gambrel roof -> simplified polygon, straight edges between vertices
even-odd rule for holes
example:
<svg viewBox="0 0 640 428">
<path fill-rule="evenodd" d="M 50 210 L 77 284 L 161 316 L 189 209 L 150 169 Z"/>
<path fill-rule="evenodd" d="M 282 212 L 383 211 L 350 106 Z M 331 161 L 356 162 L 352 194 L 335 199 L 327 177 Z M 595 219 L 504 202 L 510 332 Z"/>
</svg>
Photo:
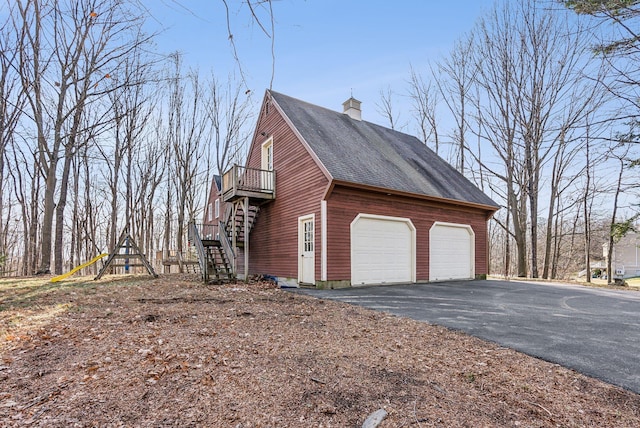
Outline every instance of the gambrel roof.
<svg viewBox="0 0 640 428">
<path fill-rule="evenodd" d="M 272 100 L 316 156 L 333 180 L 418 195 L 484 206 L 493 210 L 497 209 L 498 205 L 448 163 L 437 155 L 416 137 L 365 121 L 356 120 L 347 115 L 305 102 L 274 91 L 269 91 Z"/>
</svg>

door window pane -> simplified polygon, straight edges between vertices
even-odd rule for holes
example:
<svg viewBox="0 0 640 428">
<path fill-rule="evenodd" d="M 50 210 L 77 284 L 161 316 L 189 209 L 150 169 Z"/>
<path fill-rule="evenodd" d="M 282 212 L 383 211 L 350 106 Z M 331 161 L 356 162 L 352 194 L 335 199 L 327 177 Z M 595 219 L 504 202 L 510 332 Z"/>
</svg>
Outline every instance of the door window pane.
<svg viewBox="0 0 640 428">
<path fill-rule="evenodd" d="M 312 220 L 303 222 L 304 232 L 303 238 L 304 240 L 304 252 L 310 252 L 314 251 L 314 225 Z"/>
</svg>

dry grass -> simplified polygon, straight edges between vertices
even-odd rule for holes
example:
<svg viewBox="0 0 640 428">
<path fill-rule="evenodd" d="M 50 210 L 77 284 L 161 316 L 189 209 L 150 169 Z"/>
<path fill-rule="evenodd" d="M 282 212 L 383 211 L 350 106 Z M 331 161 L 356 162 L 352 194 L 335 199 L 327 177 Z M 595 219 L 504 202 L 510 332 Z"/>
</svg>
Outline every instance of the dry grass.
<svg viewBox="0 0 640 428">
<path fill-rule="evenodd" d="M 629 278 L 625 280 L 628 286 L 633 287 L 640 287 L 640 277 L 635 277 L 637 278 Z"/>
<path fill-rule="evenodd" d="M 591 426 L 640 426 L 640 396 L 566 369 L 447 329 L 344 304 L 288 293 L 265 283 L 206 286 L 187 276 L 166 276 L 153 281 L 145 277 L 111 277 L 95 282 L 86 277 L 51 285 L 42 279 L 0 280 L 0 426 L 108 426 L 359 427 L 369 413 L 383 407 L 389 414 L 380 427 L 470 426 L 574 427 Z"/>
</svg>

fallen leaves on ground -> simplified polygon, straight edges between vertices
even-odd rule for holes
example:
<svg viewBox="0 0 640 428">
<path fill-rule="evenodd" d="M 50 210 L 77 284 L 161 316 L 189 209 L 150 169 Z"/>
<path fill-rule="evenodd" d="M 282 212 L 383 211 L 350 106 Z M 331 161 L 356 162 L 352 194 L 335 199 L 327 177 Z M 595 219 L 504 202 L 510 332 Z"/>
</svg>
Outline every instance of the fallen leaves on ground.
<svg viewBox="0 0 640 428">
<path fill-rule="evenodd" d="M 96 281 L 77 279 L 53 287 L 42 280 L 24 288 L 16 281 L 0 280 L 0 426 L 139 426 L 294 427 L 357 427 L 377 409 L 385 409 L 389 414 L 379 427 L 519 426 L 523 427 L 640 426 L 640 396 L 570 370 L 448 329 L 332 301 L 325 301 L 281 290 L 265 282 L 218 285 L 203 285 L 193 276 L 111 277 Z"/>
</svg>

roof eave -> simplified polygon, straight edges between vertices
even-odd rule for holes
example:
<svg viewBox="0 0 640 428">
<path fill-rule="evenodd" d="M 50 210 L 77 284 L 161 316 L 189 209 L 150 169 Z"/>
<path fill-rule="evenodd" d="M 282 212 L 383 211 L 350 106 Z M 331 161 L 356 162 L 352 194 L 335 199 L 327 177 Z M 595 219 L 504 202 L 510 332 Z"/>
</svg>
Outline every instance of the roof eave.
<svg viewBox="0 0 640 428">
<path fill-rule="evenodd" d="M 483 204 L 440 197 L 417 193 L 403 191 L 353 182 L 342 180 L 337 180 L 333 179 L 325 195 L 325 200 L 329 195 L 332 192 L 336 185 L 387 194 L 407 197 L 430 201 L 450 204 L 479 209 L 490 212 L 492 214 L 499 210 L 499 206 Z"/>
</svg>

